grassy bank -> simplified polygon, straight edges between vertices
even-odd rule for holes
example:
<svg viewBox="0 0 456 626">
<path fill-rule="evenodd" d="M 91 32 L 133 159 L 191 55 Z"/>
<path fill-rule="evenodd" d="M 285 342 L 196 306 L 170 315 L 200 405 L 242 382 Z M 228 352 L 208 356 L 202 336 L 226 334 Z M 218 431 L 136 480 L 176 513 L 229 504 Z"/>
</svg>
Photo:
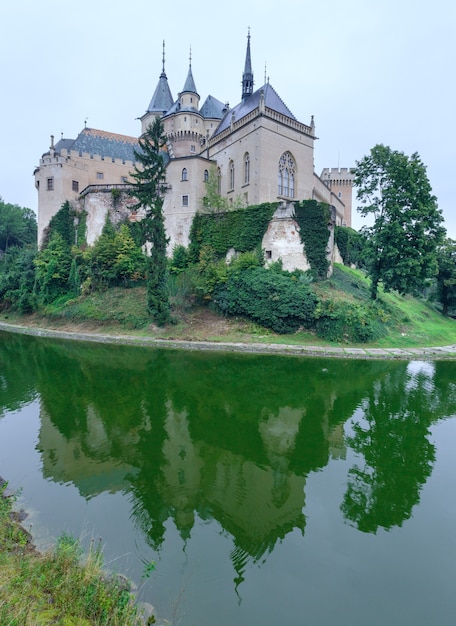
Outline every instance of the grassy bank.
<svg viewBox="0 0 456 626">
<path fill-rule="evenodd" d="M 54 624 L 65 626 L 109 625 L 116 626 L 138 626 L 144 623 L 135 605 L 128 581 L 121 577 L 108 575 L 103 570 L 101 547 L 94 545 L 83 560 L 80 544 L 69 536 L 61 536 L 53 550 L 42 554 L 34 549 L 26 532 L 20 525 L 20 516 L 13 511 L 14 496 L 5 496 L 6 482 L 0 486 L 0 625 L 5 626 L 42 626 Z"/>
<path fill-rule="evenodd" d="M 113 288 L 74 299 L 62 298 L 43 309 L 37 314 L 22 316 L 9 312 L 0 312 L 0 320 L 13 323 L 67 331 L 100 332 L 106 334 L 129 335 L 176 340 L 245 343 L 275 343 L 285 345 L 296 345 L 325 347 L 350 345 L 354 347 L 403 348 L 438 346 L 456 344 L 456 321 L 443 316 L 435 306 L 425 300 L 397 294 L 380 292 L 379 302 L 384 312 L 385 336 L 374 341 L 358 344 L 345 341 L 327 341 L 317 336 L 315 332 L 299 331 L 291 334 L 281 335 L 243 318 L 224 317 L 206 306 L 199 306 L 193 302 L 184 285 L 174 286 L 172 297 L 172 308 L 174 324 L 161 328 L 152 325 L 146 313 L 146 295 L 144 287 L 124 288 Z M 321 300 L 330 300 L 344 303 L 369 304 L 369 282 L 362 272 L 337 265 L 333 277 L 328 280 L 312 284 L 312 288 Z"/>
</svg>

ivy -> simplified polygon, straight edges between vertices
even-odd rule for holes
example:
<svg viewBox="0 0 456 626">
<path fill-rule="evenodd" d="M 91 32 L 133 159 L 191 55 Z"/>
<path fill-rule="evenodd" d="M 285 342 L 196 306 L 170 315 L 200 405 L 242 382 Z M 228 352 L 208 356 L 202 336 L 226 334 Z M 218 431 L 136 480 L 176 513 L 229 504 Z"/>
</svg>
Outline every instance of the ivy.
<svg viewBox="0 0 456 626">
<path fill-rule="evenodd" d="M 355 265 L 358 267 L 363 267 L 363 255 L 366 239 L 362 234 L 349 227 L 337 226 L 335 228 L 335 241 L 345 266 Z"/>
<path fill-rule="evenodd" d="M 233 248 L 238 252 L 243 252 L 254 250 L 261 242 L 268 225 L 277 207 L 277 203 L 266 203 L 237 210 L 207 214 L 200 213 L 196 214 L 193 220 L 190 233 L 189 260 L 194 263 L 198 262 L 201 249 L 205 246 L 210 246 L 219 258 L 225 256 L 229 249 Z"/>
<path fill-rule="evenodd" d="M 305 200 L 299 203 L 295 203 L 295 218 L 299 226 L 301 240 L 303 244 L 306 257 L 310 265 L 312 271 L 317 279 L 323 279 L 327 278 L 329 267 L 329 262 L 327 258 L 327 249 L 329 237 L 329 232 L 328 225 L 330 221 L 330 209 L 329 205 L 312 200 Z"/>
<path fill-rule="evenodd" d="M 86 223 L 87 211 L 80 212 L 72 208 L 70 202 L 66 201 L 61 207 L 57 213 L 52 217 L 46 230 L 42 247 L 46 247 L 51 239 L 52 235 L 58 233 L 62 238 L 64 242 L 70 246 L 74 244 L 81 246 L 86 240 Z"/>
</svg>

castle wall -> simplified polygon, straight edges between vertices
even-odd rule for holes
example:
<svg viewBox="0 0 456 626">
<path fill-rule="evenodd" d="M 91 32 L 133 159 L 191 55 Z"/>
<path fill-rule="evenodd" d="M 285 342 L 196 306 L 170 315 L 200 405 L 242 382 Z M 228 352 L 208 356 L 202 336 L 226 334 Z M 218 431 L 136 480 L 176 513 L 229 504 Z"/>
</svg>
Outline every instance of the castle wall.
<svg viewBox="0 0 456 626">
<path fill-rule="evenodd" d="M 238 198 L 250 205 L 276 201 L 282 197 L 278 195 L 278 171 L 280 157 L 286 152 L 290 152 L 295 162 L 295 199 L 306 199 L 312 197 L 313 170 L 313 137 L 265 116 L 254 115 L 248 124 L 239 127 L 216 143 L 211 145 L 209 152 L 210 158 L 216 160 L 222 175 L 222 195 L 234 201 Z M 250 158 L 250 178 L 248 184 L 244 180 L 244 161 L 246 152 Z M 234 186 L 231 190 L 230 162 L 233 161 L 235 170 L 234 179 Z"/>
<path fill-rule="evenodd" d="M 273 217 L 263 238 L 261 248 L 264 249 L 266 266 L 281 259 L 284 270 L 291 271 L 298 269 L 305 271 L 309 270 L 310 266 L 305 255 L 299 232 L 299 226 L 293 218 L 293 208 L 291 204 L 287 207 L 277 209 Z"/>
<path fill-rule="evenodd" d="M 52 217 L 58 212 L 64 202 L 68 200 L 74 205 L 78 207 L 80 194 L 87 186 L 98 184 L 123 184 L 131 180 L 130 172 L 133 168 L 133 162 L 107 158 L 103 159 L 100 155 L 93 155 L 64 150 L 59 153 L 53 153 L 52 149 L 49 154 L 44 155 L 40 160 L 40 165 L 35 171 L 35 185 L 38 191 L 38 243 L 41 244 L 44 231 Z M 50 180 L 52 180 L 52 189 L 48 189 Z"/>
<path fill-rule="evenodd" d="M 171 257 L 174 246 L 179 245 L 189 246 L 189 233 L 193 218 L 197 211 L 201 210 L 206 192 L 204 177 L 205 170 L 209 171 L 212 163 L 202 158 L 183 158 L 170 161 L 167 168 L 167 180 L 169 184 L 169 190 L 165 195 L 163 208 L 166 231 L 170 241 L 168 245 L 168 253 Z M 184 177 L 183 169 L 187 170 Z"/>
</svg>

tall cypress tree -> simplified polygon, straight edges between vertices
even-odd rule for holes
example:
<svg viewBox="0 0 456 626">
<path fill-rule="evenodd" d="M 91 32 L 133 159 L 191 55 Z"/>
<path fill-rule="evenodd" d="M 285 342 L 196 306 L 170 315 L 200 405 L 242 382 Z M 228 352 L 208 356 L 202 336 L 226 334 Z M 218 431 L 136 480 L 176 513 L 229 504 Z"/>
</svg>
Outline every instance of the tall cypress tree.
<svg viewBox="0 0 456 626">
<path fill-rule="evenodd" d="M 143 244 L 150 243 L 151 249 L 146 261 L 147 310 L 157 324 L 161 326 L 170 321 L 170 313 L 168 275 L 166 252 L 167 239 L 165 230 L 163 210 L 164 195 L 166 191 L 166 169 L 164 159 L 161 150 L 166 143 L 163 125 L 160 118 L 156 117 L 154 121 L 139 140 L 139 150 L 134 152 L 138 167 L 136 164 L 132 176 L 136 181 L 131 192 L 137 201 L 132 210 L 141 210 L 145 213 L 141 225 Z"/>
</svg>

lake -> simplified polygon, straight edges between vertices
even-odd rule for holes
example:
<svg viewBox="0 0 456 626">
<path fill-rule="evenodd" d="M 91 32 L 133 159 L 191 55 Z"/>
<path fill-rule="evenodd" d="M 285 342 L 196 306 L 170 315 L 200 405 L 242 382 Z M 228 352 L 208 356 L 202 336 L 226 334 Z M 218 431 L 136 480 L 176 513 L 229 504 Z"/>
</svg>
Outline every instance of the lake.
<svg viewBox="0 0 456 626">
<path fill-rule="evenodd" d="M 179 626 L 396 626 L 449 626 L 454 624 L 456 609 L 456 489 L 456 362 L 373 361 L 176 351 L 45 339 L 0 332 L 0 473 L 13 489 L 21 489 L 20 505 L 30 513 L 24 525 L 31 529 L 39 547 L 47 547 L 64 531 L 80 538 L 86 549 L 92 540 L 103 543 L 107 569 L 128 575 L 137 585 L 139 599 L 153 604 L 157 618 Z"/>
</svg>

